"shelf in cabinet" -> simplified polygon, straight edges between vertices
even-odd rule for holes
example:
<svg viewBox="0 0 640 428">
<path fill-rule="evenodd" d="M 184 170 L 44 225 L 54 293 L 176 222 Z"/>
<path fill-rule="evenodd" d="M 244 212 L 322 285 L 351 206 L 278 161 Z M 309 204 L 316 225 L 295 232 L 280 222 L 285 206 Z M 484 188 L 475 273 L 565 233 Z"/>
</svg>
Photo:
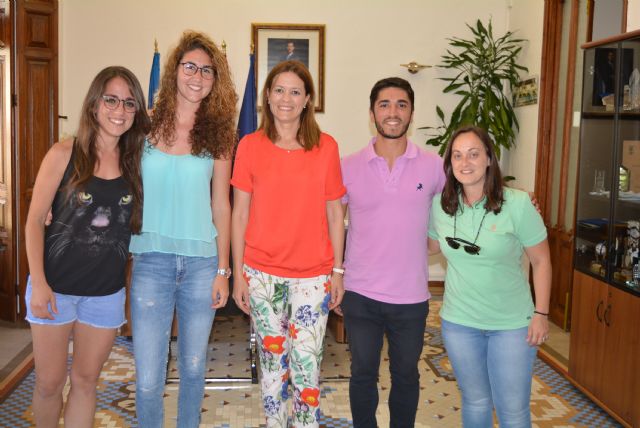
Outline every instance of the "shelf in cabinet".
<svg viewBox="0 0 640 428">
<path fill-rule="evenodd" d="M 613 286 L 619 289 L 629 293 L 638 297 L 640 297 L 640 288 L 635 288 L 630 286 L 625 283 L 615 280 L 613 280 L 609 283 Z"/>
<path fill-rule="evenodd" d="M 609 284 L 614 287 L 626 292 L 637 297 L 640 297 L 640 289 L 632 287 L 623 282 L 615 280 L 607 281 L 606 274 L 605 276 L 592 272 L 588 267 L 584 266 L 576 265 L 574 269 L 582 273 L 598 280 Z"/>
<path fill-rule="evenodd" d="M 617 198 L 617 204 L 624 206 L 639 207 L 640 205 L 640 199 L 627 199 Z M 586 196 L 590 202 L 596 202 L 600 203 L 604 202 L 609 203 L 610 199 L 609 195 L 596 195 L 588 194 L 584 196 Z"/>
<path fill-rule="evenodd" d="M 634 199 L 622 199 L 618 198 L 617 202 L 619 203 L 617 204 L 633 206 L 635 207 L 640 206 L 640 200 Z"/>
</svg>

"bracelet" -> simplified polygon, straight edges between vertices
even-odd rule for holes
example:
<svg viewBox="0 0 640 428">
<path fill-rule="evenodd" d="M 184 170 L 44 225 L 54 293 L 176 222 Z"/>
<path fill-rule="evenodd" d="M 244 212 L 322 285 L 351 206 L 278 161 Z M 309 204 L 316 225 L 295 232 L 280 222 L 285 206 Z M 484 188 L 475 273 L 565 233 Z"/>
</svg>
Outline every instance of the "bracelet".
<svg viewBox="0 0 640 428">
<path fill-rule="evenodd" d="M 344 275 L 345 271 L 345 269 L 343 268 L 333 267 L 332 270 L 332 272 L 337 273 L 343 275 Z"/>
<path fill-rule="evenodd" d="M 548 317 L 549 314 L 548 313 L 544 313 L 536 310 L 533 310 L 534 314 L 542 315 L 543 316 Z"/>
</svg>

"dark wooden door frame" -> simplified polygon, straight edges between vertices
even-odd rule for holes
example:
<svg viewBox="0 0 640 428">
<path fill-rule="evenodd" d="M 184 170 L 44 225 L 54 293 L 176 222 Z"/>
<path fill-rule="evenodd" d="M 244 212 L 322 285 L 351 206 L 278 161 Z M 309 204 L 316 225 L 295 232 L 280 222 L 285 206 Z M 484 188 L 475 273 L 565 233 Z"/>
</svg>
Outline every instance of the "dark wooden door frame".
<svg viewBox="0 0 640 428">
<path fill-rule="evenodd" d="M 545 224 L 550 225 L 551 221 L 551 206 L 553 171 L 556 139 L 555 134 L 557 117 L 558 83 L 562 36 L 563 0 L 545 0 L 544 12 L 541 73 L 540 83 L 539 113 L 536 164 L 535 191 L 539 202 Z"/>
<path fill-rule="evenodd" d="M 579 8 L 579 0 L 571 0 L 571 11 L 568 48 L 568 60 L 566 78 L 566 86 L 564 112 L 564 119 L 562 137 L 562 152 L 560 164 L 560 187 L 558 197 L 558 212 L 556 222 L 558 230 L 565 231 L 566 204 L 567 196 L 569 191 L 567 186 L 569 175 L 569 166 L 570 156 L 572 123 L 574 106 L 574 96 L 578 34 Z"/>
<path fill-rule="evenodd" d="M 549 310 L 550 318 L 554 323 L 567 329 L 570 317 L 570 299 L 572 284 L 572 276 L 567 274 L 567 266 L 573 265 L 573 230 L 566 231 L 564 226 L 567 208 L 566 203 L 568 192 L 568 179 L 573 111 L 580 0 L 546 0 L 544 15 L 543 50 L 542 54 L 537 154 L 536 163 L 535 191 L 539 200 L 545 223 L 548 227 L 550 248 L 553 264 L 552 289 Z M 565 7 L 570 7 L 569 35 L 566 54 L 562 53 L 563 25 L 563 16 Z M 561 108 L 558 102 L 560 96 L 559 82 L 561 78 L 565 81 L 564 104 Z M 561 55 L 568 57 L 566 75 L 560 76 L 560 61 Z M 560 177 L 559 193 L 554 196 L 553 177 Z M 560 149 L 559 171 L 555 171 L 557 145 Z M 552 211 L 552 203 L 555 198 L 559 211 L 554 219 Z M 564 119 L 562 123 L 558 123 L 559 108 L 563 109 Z M 562 130 L 558 142 L 558 129 Z"/>
<path fill-rule="evenodd" d="M 35 178 L 44 154 L 58 137 L 58 0 L 16 0 L 11 2 L 13 9 L 13 32 L 14 38 L 12 84 L 13 110 L 13 143 L 14 167 L 13 171 L 14 183 L 13 232 L 15 261 L 13 275 L 17 285 L 20 303 L 13 321 L 23 319 L 26 314 L 24 295 L 28 270 L 25 248 L 24 226 Z"/>
<path fill-rule="evenodd" d="M 15 180 L 14 172 L 14 156 L 15 152 L 12 135 L 12 109 L 11 105 L 12 93 L 11 79 L 13 64 L 12 56 L 13 52 L 12 21 L 13 7 L 12 3 L 7 3 L 0 11 L 0 104 L 0 193 L 5 202 L 0 207 L 0 319 L 15 322 L 17 314 L 15 271 L 15 263 L 16 257 L 14 233 L 15 227 L 13 212 L 15 198 L 13 192 Z"/>
</svg>

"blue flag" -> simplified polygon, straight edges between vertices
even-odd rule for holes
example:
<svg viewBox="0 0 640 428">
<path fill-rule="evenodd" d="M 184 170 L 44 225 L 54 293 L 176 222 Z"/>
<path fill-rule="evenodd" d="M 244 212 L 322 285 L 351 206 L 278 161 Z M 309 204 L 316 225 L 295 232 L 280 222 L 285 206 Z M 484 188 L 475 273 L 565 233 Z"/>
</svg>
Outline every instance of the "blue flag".
<svg viewBox="0 0 640 428">
<path fill-rule="evenodd" d="M 248 75 L 246 83 L 244 95 L 240 112 L 238 123 L 238 133 L 239 139 L 253 132 L 257 129 L 257 103 L 254 66 L 254 55 L 253 52 L 250 56 L 250 63 Z"/>
<path fill-rule="evenodd" d="M 156 94 L 159 88 L 160 82 L 160 55 L 157 49 L 157 41 L 156 43 L 156 48 L 153 57 L 152 68 L 151 68 L 149 85 L 148 100 L 148 109 L 152 109 L 155 101 Z"/>
</svg>

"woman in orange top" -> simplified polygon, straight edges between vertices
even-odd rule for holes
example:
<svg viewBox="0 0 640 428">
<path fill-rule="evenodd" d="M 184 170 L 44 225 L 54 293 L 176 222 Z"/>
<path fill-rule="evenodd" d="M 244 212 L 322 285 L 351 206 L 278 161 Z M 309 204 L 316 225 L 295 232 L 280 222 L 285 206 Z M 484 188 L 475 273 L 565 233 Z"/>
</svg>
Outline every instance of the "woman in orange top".
<svg viewBox="0 0 640 428">
<path fill-rule="evenodd" d="M 340 199 L 345 192 L 341 176 L 337 142 L 330 136 L 321 132 L 314 116 L 314 88 L 310 73 L 300 61 L 284 61 L 275 66 L 267 77 L 262 97 L 263 108 L 259 130 L 243 138 L 238 148 L 231 182 L 234 187 L 234 208 L 232 216 L 232 245 L 235 274 L 233 297 L 239 307 L 250 316 L 260 344 L 263 403 L 268 426 L 287 426 L 288 381 L 293 384 L 293 425 L 319 426 L 319 374 L 328 312 L 341 302 L 343 294 L 342 273 L 344 230 L 342 209 Z"/>
</svg>

